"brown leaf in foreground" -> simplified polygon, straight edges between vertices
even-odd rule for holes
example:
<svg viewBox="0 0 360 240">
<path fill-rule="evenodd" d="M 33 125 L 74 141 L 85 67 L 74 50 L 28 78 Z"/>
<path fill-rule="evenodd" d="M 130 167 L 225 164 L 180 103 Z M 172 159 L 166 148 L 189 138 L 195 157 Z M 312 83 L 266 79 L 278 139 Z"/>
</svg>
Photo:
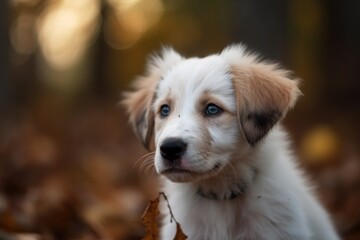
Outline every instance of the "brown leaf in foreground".
<svg viewBox="0 0 360 240">
<path fill-rule="evenodd" d="M 155 240 L 159 239 L 158 226 L 157 217 L 158 219 L 159 213 L 158 207 L 160 199 L 160 195 L 154 200 L 149 202 L 149 204 L 146 209 L 142 217 L 142 221 L 145 226 L 145 230 L 146 236 L 145 234 L 144 240 Z"/>
<path fill-rule="evenodd" d="M 183 240 L 187 239 L 187 237 L 183 232 L 179 223 L 177 221 L 176 223 L 176 236 L 175 234 L 174 240 Z"/>
<path fill-rule="evenodd" d="M 174 239 L 175 240 L 186 240 L 187 236 L 182 232 L 181 226 L 175 219 L 173 214 L 169 202 L 165 193 L 161 192 L 155 200 L 151 201 L 150 202 L 145 211 L 142 217 L 142 220 L 145 226 L 145 230 L 146 234 L 144 238 L 144 240 L 155 240 L 159 239 L 159 232 L 157 219 L 159 215 L 158 205 L 159 205 L 160 200 L 160 196 L 164 196 L 163 197 L 167 203 L 168 208 L 170 215 L 170 221 L 171 223 L 173 219 L 176 224 L 176 233 Z"/>
</svg>

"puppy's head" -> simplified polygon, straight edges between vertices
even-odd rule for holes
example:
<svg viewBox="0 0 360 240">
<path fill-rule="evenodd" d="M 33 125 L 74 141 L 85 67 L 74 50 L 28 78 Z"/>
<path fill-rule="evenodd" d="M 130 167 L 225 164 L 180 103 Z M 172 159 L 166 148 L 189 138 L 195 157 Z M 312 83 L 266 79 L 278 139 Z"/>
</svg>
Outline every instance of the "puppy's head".
<svg viewBox="0 0 360 240">
<path fill-rule="evenodd" d="M 279 69 L 276 65 L 262 62 L 257 60 L 256 56 L 247 54 L 242 46 L 235 45 L 225 49 L 222 53 L 202 58 L 193 58 L 185 59 L 171 49 L 165 49 L 161 55 L 152 59 L 149 64 L 148 74 L 138 80 L 133 92 L 126 94 L 124 102 L 130 116 L 130 120 L 138 136 L 147 148 L 155 151 L 155 165 L 157 172 L 164 175 L 172 181 L 181 182 L 193 181 L 218 174 L 234 157 L 234 153 L 240 154 L 257 145 L 294 104 L 300 92 L 297 87 L 297 81 L 289 79 L 289 72 Z"/>
</svg>

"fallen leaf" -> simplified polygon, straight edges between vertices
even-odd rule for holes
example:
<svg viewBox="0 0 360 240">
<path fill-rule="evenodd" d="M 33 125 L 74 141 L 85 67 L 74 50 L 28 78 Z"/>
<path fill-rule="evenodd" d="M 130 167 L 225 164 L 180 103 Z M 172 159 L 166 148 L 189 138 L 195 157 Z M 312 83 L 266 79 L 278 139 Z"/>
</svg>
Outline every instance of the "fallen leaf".
<svg viewBox="0 0 360 240">
<path fill-rule="evenodd" d="M 164 196 L 163 197 L 167 203 L 168 209 L 171 217 L 170 222 L 174 221 L 176 224 L 176 233 L 174 239 L 175 240 L 183 240 L 187 239 L 187 237 L 183 232 L 181 228 L 181 226 L 175 219 L 170 205 L 166 195 L 164 194 L 166 193 L 161 192 L 155 200 L 151 201 L 150 202 L 145 211 L 142 217 L 143 224 L 145 225 L 145 230 L 146 234 L 144 238 L 144 240 L 155 240 L 159 239 L 159 232 L 158 221 L 157 219 L 159 215 L 159 211 L 158 208 L 160 200 L 160 196 Z"/>
<path fill-rule="evenodd" d="M 183 232 L 179 223 L 177 221 L 176 224 L 176 234 L 174 238 L 174 240 L 184 240 L 188 238 Z"/>
<path fill-rule="evenodd" d="M 158 196 L 155 200 L 151 201 L 150 202 L 145 211 L 142 217 L 142 221 L 145 226 L 145 235 L 144 240 L 155 240 L 159 239 L 158 223 L 157 219 L 159 215 L 158 204 L 159 206 L 160 196 Z"/>
</svg>

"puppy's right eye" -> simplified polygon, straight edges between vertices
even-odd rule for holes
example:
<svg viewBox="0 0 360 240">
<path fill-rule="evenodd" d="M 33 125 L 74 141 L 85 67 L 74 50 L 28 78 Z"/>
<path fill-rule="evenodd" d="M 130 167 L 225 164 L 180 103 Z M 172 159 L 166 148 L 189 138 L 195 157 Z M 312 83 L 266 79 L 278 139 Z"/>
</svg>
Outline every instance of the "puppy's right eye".
<svg viewBox="0 0 360 240">
<path fill-rule="evenodd" d="M 211 103 L 207 105 L 205 111 L 206 116 L 215 116 L 221 114 L 223 110 L 218 106 L 212 103 Z"/>
<path fill-rule="evenodd" d="M 161 117 L 167 117 L 170 113 L 170 109 L 169 105 L 165 105 L 167 104 L 163 105 L 162 105 L 160 109 L 160 113 Z"/>
</svg>

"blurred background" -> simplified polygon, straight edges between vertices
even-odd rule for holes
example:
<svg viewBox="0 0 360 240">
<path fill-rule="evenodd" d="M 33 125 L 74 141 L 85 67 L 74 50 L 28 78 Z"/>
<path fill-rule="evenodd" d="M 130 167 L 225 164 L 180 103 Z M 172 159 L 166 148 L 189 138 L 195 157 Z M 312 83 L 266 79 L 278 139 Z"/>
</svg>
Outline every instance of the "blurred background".
<svg viewBox="0 0 360 240">
<path fill-rule="evenodd" d="M 84 0 L 1 0 L 0 8 L 0 239 L 140 239 L 144 233 L 140 218 L 148 200 L 157 195 L 157 178 L 150 167 L 137 160 L 146 153 L 134 136 L 119 102 L 122 91 L 126 90 L 135 76 L 143 73 L 147 56 L 165 45 L 170 45 L 186 56 L 201 56 L 220 51 L 228 44 L 242 42 L 269 59 L 280 62 L 302 79 L 301 88 L 304 95 L 283 122 L 294 140 L 293 144 L 301 166 L 306 169 L 311 180 L 316 184 L 319 197 L 331 214 L 343 239 L 360 239 L 360 44 L 360 1 L 352 0 L 293 0 L 289 1 L 273 0 Z"/>
</svg>

